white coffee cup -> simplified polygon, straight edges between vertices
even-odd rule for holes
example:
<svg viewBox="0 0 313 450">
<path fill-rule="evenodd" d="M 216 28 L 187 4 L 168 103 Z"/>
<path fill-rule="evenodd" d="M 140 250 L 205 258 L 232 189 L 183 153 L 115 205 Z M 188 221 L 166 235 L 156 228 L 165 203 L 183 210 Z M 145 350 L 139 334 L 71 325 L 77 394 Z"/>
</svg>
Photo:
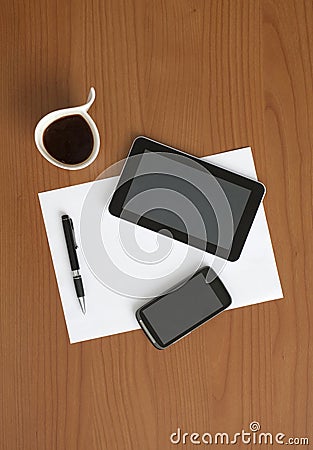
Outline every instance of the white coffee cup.
<svg viewBox="0 0 313 450">
<path fill-rule="evenodd" d="M 96 158 L 99 152 L 100 144 L 100 136 L 96 124 L 88 113 L 88 111 L 94 101 L 96 96 L 95 89 L 91 87 L 86 103 L 80 106 L 57 110 L 49 113 L 38 122 L 35 129 L 34 136 L 36 145 L 40 153 L 51 163 L 60 168 L 71 170 L 77 170 L 85 168 L 91 164 Z M 87 159 L 77 164 L 67 164 L 57 160 L 50 155 L 44 146 L 43 139 L 44 132 L 50 124 L 59 119 L 71 115 L 81 115 L 89 126 L 93 136 L 93 148 L 91 153 Z"/>
</svg>

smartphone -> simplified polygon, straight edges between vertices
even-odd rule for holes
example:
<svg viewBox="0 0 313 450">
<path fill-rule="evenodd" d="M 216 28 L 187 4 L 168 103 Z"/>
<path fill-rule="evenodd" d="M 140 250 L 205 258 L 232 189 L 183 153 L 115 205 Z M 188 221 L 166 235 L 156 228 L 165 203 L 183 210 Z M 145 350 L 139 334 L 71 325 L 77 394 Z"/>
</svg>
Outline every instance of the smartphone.
<svg viewBox="0 0 313 450">
<path fill-rule="evenodd" d="M 227 308 L 231 303 L 231 297 L 223 283 L 211 267 L 205 267 L 198 271 L 181 286 L 153 299 L 145 304 L 136 311 L 136 318 L 146 335 L 155 347 L 159 349 L 164 349 L 176 342 Z"/>
</svg>

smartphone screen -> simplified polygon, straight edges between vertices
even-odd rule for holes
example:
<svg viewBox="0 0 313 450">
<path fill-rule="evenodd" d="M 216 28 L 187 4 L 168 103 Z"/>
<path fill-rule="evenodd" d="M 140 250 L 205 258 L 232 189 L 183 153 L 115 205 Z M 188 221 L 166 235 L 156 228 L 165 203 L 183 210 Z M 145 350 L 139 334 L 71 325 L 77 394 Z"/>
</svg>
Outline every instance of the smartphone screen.
<svg viewBox="0 0 313 450">
<path fill-rule="evenodd" d="M 137 314 L 137 318 L 152 341 L 159 348 L 164 348 L 173 343 L 203 323 L 229 306 L 232 301 L 225 287 L 217 276 L 209 283 L 206 282 L 206 275 L 209 268 L 205 268 L 198 272 L 180 288 L 155 299 L 148 303 L 138 310 Z"/>
</svg>

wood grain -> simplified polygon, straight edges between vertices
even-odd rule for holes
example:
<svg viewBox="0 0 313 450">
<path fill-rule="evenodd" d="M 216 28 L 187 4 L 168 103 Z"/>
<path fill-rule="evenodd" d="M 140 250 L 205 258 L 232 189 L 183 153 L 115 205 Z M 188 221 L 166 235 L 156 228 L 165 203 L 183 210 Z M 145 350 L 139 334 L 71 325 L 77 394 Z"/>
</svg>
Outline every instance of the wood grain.
<svg viewBox="0 0 313 450">
<path fill-rule="evenodd" d="M 248 428 L 251 420 L 257 420 L 264 431 L 283 432 L 286 436 L 309 437 L 313 447 L 312 332 L 312 252 L 313 38 L 313 4 L 311 0 L 215 0 L 1 0 L 0 31 L 1 216 L 0 437 L 0 450 L 129 450 L 161 450 L 174 448 L 168 437 L 179 427 L 188 432 L 235 432 Z M 200 156 L 246 145 L 252 145 L 259 178 L 268 186 L 265 205 L 285 299 L 232 311 L 224 314 L 165 352 L 154 351 L 141 332 L 137 331 L 74 345 L 69 344 L 37 196 L 37 192 L 92 180 L 104 169 L 125 156 L 134 137 L 143 134 Z M 100 155 L 92 167 L 73 173 L 53 167 L 39 155 L 33 141 L 33 128 L 41 116 L 54 109 L 82 103 L 91 85 L 96 87 L 98 98 L 91 112 L 99 127 L 102 143 Z M 176 448 L 192 448 L 196 446 L 180 444 Z M 238 443 L 236 448 L 253 448 Z"/>
</svg>

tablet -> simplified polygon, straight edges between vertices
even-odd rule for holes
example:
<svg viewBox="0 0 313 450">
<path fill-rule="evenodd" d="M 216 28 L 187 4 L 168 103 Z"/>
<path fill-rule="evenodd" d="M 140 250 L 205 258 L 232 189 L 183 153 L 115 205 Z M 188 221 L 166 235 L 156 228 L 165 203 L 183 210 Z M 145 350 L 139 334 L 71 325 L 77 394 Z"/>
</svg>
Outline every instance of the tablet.
<svg viewBox="0 0 313 450">
<path fill-rule="evenodd" d="M 266 190 L 262 183 L 225 169 L 188 154 L 145 137 L 135 138 L 125 163 L 116 188 L 109 205 L 109 211 L 112 215 L 165 235 L 233 262 L 239 258 L 255 216 Z"/>
</svg>

